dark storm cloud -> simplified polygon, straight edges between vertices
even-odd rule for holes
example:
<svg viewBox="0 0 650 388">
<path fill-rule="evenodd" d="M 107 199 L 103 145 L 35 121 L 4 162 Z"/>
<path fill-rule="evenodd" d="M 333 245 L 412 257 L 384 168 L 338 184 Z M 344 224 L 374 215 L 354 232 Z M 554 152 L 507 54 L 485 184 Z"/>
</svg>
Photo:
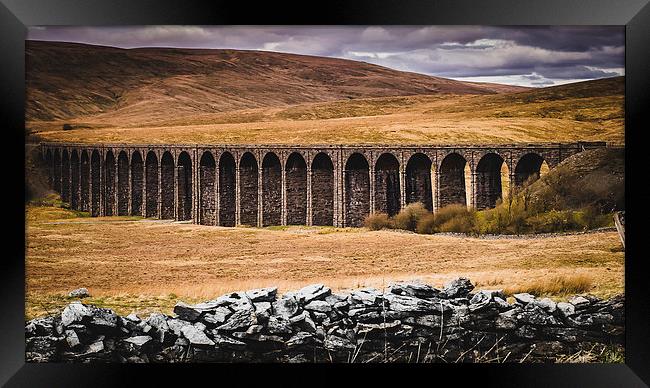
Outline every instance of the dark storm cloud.
<svg viewBox="0 0 650 388">
<path fill-rule="evenodd" d="M 526 85 L 545 85 L 561 82 L 607 77 L 622 74 L 624 65 L 624 36 L 622 27 L 590 27 L 586 26 L 536 27 L 448 26 L 295 27 L 257 26 L 208 27 L 201 26 L 148 26 L 140 27 L 34 27 L 29 29 L 28 39 L 66 41 L 106 45 L 126 48 L 149 47 L 225 48 L 274 51 L 344 58 L 364 61 L 402 70 L 462 79 L 485 78 L 492 81 Z"/>
</svg>

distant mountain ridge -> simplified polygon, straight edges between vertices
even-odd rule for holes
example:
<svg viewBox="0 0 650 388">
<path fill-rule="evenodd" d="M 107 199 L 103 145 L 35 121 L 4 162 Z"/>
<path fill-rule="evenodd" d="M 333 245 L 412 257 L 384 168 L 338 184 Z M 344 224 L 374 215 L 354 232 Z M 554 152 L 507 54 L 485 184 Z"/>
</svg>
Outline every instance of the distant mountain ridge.
<svg viewBox="0 0 650 388">
<path fill-rule="evenodd" d="M 390 69 L 382 66 L 342 59 L 271 52 L 216 49 L 143 48 L 129 49 L 60 42 L 26 41 L 26 121 L 81 120 L 96 116 L 120 117 L 134 122 L 265 107 L 283 107 L 297 104 L 374 97 L 444 94 L 473 95 L 506 93 L 529 90 L 529 88 L 496 84 L 465 82 Z"/>
</svg>

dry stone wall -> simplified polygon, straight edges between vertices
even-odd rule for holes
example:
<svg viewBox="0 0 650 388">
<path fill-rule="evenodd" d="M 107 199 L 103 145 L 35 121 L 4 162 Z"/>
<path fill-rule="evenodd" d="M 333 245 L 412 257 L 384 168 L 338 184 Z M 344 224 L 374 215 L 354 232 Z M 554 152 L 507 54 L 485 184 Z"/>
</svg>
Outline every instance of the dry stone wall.
<svg viewBox="0 0 650 388">
<path fill-rule="evenodd" d="M 279 296 L 275 287 L 227 294 L 213 300 L 193 305 L 178 302 L 172 316 L 155 313 L 143 319 L 134 315 L 118 316 L 113 311 L 76 302 L 69 304 L 59 315 L 35 319 L 26 323 L 26 359 L 30 362 L 284 362 L 485 362 L 551 361 L 563 354 L 572 354 L 578 349 L 588 349 L 595 344 L 623 344 L 624 324 L 624 300 L 621 295 L 605 301 L 588 295 L 571 297 L 568 302 L 557 303 L 549 299 L 539 299 L 527 294 L 516 294 L 514 303 L 508 303 L 501 290 L 472 292 L 474 287 L 468 279 L 458 278 L 440 289 L 419 283 L 397 283 L 384 290 L 366 288 L 344 293 L 334 293 L 321 283 Z"/>
</svg>

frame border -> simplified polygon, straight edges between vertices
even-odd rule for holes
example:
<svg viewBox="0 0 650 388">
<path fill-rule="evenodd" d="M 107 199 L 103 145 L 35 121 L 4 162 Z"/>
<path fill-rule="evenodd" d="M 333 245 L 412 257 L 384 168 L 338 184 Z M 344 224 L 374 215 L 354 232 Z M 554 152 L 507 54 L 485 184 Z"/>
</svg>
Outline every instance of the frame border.
<svg viewBox="0 0 650 388">
<path fill-rule="evenodd" d="M 216 0 L 211 2 L 160 0 L 119 0 L 102 2 L 98 0 L 2 0 L 0 7 L 0 40 L 3 100 L 1 107 L 2 126 L 15 154 L 5 160 L 13 183 L 22 181 L 23 185 L 11 186 L 9 203 L 19 203 L 24 196 L 24 48 L 27 26 L 40 25 L 83 25 L 226 24 L 397 25 L 401 24 L 418 25 L 472 24 L 493 25 L 625 25 L 626 35 L 625 105 L 626 170 L 640 173 L 644 162 L 641 135 L 650 115 L 648 107 L 650 40 L 650 0 L 591 1 L 567 0 L 524 1 L 518 0 L 443 0 L 433 1 L 403 0 L 399 2 L 358 0 L 353 3 L 337 0 L 317 5 L 310 10 L 305 3 L 266 3 L 253 7 L 249 4 Z M 534 364 L 498 366 L 494 364 L 430 365 L 367 365 L 352 367 L 345 365 L 276 365 L 273 370 L 263 363 L 250 366 L 245 364 L 159 365 L 121 365 L 39 364 L 25 363 L 24 311 L 25 291 L 25 230 L 24 207 L 9 207 L 12 222 L 7 236 L 12 248 L 5 256 L 0 273 L 5 305 L 0 320 L 0 336 L 4 351 L 0 356 L 0 383 L 10 386 L 44 386 L 56 381 L 69 386 L 85 385 L 108 386 L 114 383 L 150 382 L 153 373 L 164 382 L 181 381 L 204 374 L 217 381 L 220 372 L 232 373 L 232 377 L 256 369 L 269 369 L 269 373 L 248 373 L 245 380 L 256 378 L 282 382 L 287 386 L 301 381 L 290 377 L 300 372 L 320 381 L 344 382 L 334 373 L 328 373 L 330 369 L 353 372 L 364 378 L 373 376 L 398 382 L 421 373 L 420 377 L 439 380 L 441 373 L 462 383 L 473 382 L 513 386 L 647 386 L 650 382 L 650 332 L 648 324 L 650 313 L 649 292 L 643 287 L 648 278 L 640 258 L 628 252 L 641 252 L 643 222 L 650 219 L 644 206 L 650 196 L 643 188 L 643 181 L 626 179 L 627 218 L 627 251 L 625 263 L 626 321 L 626 364 Z"/>
</svg>

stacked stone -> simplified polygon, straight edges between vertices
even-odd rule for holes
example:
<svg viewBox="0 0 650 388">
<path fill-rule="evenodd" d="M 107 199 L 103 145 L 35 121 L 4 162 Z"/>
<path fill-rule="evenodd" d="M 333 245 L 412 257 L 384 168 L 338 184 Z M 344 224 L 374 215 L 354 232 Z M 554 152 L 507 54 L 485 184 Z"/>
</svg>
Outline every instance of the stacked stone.
<svg viewBox="0 0 650 388">
<path fill-rule="evenodd" d="M 421 283 L 403 283 L 391 285 L 385 292 L 371 288 L 358 289 L 345 294 L 336 294 L 320 283 L 278 297 L 276 287 L 228 294 L 207 302 L 191 305 L 180 302 L 174 308 L 174 317 L 156 313 L 143 320 L 132 314 L 122 318 L 110 310 L 74 302 L 67 306 L 60 315 L 32 320 L 26 324 L 27 360 L 34 362 L 60 361 L 69 362 L 234 362 L 422 362 L 551 361 L 560 354 L 569 354 L 592 344 L 623 344 L 624 301 L 622 295 L 605 301 L 588 295 L 572 297 L 568 302 L 556 303 L 548 298 L 538 299 L 528 294 L 516 294 L 514 303 L 509 303 L 501 290 L 472 292 L 474 287 L 468 279 L 459 278 L 438 289 Z"/>
</svg>

